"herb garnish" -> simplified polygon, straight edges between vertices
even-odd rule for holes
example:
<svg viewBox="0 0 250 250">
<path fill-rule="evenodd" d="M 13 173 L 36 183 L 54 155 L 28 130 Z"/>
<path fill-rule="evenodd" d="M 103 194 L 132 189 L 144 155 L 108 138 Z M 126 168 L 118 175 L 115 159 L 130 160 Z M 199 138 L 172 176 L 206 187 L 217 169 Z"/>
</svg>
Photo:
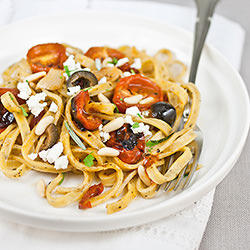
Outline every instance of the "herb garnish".
<svg viewBox="0 0 250 250">
<path fill-rule="evenodd" d="M 111 61 L 107 63 L 112 64 L 116 65 L 118 61 L 118 60 L 115 56 L 114 58 L 113 56 L 112 61 Z"/>
<path fill-rule="evenodd" d="M 132 128 L 139 128 L 139 124 L 140 123 L 136 122 L 132 125 Z"/>
<path fill-rule="evenodd" d="M 114 108 L 115 113 L 119 113 L 119 111 L 118 107 L 114 104 L 115 106 L 115 110 Z"/>
<path fill-rule="evenodd" d="M 20 109 L 22 110 L 24 116 L 27 117 L 28 115 L 24 108 L 21 106 L 20 105 Z"/>
<path fill-rule="evenodd" d="M 14 101 L 14 99 L 10 93 L 9 95 L 11 100 Z"/>
<path fill-rule="evenodd" d="M 70 76 L 70 71 L 68 67 L 69 66 L 64 65 L 65 72 L 68 76 L 69 78 Z"/>
<path fill-rule="evenodd" d="M 65 178 L 65 173 L 62 173 L 63 177 L 62 178 L 58 184 L 59 185 L 61 185 Z"/>
<path fill-rule="evenodd" d="M 85 91 L 84 92 L 89 90 L 93 88 L 92 87 L 88 87 L 84 89 L 81 91 Z"/>
<path fill-rule="evenodd" d="M 92 161 L 96 158 L 92 155 L 93 152 L 90 153 L 90 154 L 85 157 L 83 161 L 86 166 L 91 167 L 94 163 L 94 161 Z"/>
<path fill-rule="evenodd" d="M 134 70 L 132 68 L 131 71 L 132 74 L 136 74 Z"/>
<path fill-rule="evenodd" d="M 138 113 L 137 112 L 137 116 L 142 119 L 142 116 Z"/>
<path fill-rule="evenodd" d="M 146 141 L 146 146 L 150 147 L 151 148 L 156 145 L 167 140 L 169 137 L 170 136 L 166 137 L 165 137 L 161 139 L 157 140 L 151 140 L 147 142 Z"/>
<path fill-rule="evenodd" d="M 81 149 L 86 150 L 86 148 L 82 141 L 81 140 L 75 133 L 66 120 L 64 123 L 66 128 L 68 132 L 71 137 L 75 142 Z"/>
</svg>

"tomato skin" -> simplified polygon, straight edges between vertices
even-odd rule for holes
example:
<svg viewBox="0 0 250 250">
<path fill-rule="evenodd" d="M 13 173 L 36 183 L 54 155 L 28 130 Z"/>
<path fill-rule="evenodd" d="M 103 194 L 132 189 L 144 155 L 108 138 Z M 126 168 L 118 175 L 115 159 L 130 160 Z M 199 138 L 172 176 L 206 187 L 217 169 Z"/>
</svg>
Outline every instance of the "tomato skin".
<svg viewBox="0 0 250 250">
<path fill-rule="evenodd" d="M 63 63 L 67 58 L 66 51 L 65 47 L 61 44 L 57 43 L 48 43 L 46 44 L 39 44 L 29 49 L 27 55 L 27 60 L 29 63 L 31 67 L 32 72 L 34 73 L 42 71 L 46 71 L 47 72 L 52 68 L 59 69 L 63 69 Z"/>
<path fill-rule="evenodd" d="M 7 92 L 11 92 L 15 97 L 20 105 L 24 104 L 25 102 L 26 104 L 26 101 L 22 99 L 19 97 L 18 98 L 19 91 L 18 89 L 12 88 L 0 88 L 0 96 L 1 96 Z"/>
<path fill-rule="evenodd" d="M 113 99 L 113 103 L 115 103 L 121 113 L 125 113 L 126 109 L 133 106 L 136 106 L 142 111 L 150 109 L 150 106 L 155 103 L 161 101 L 163 101 L 163 93 L 160 87 L 155 83 L 149 79 L 145 77 L 138 74 L 136 75 L 132 75 L 127 77 L 121 78 L 116 87 L 114 91 Z M 125 102 L 124 103 L 124 98 L 131 96 L 130 91 L 134 94 L 141 94 L 145 98 L 149 97 L 153 97 L 153 101 L 149 103 L 145 104 L 129 104 Z"/>
<path fill-rule="evenodd" d="M 88 200 L 91 198 L 99 195 L 103 192 L 104 188 L 103 184 L 101 183 L 93 185 L 92 185 L 85 194 L 80 201 L 78 207 L 80 209 L 87 209 L 92 207 L 91 202 Z"/>
<path fill-rule="evenodd" d="M 95 116 L 87 114 L 84 108 L 89 102 L 90 101 L 90 97 L 88 91 L 80 91 L 71 101 L 71 113 L 73 117 L 75 122 L 82 128 L 89 130 L 94 130 L 98 128 L 101 125 L 102 121 L 101 119 Z"/>
<path fill-rule="evenodd" d="M 119 157 L 119 159 L 126 163 L 130 164 L 134 164 L 138 162 L 142 157 L 144 152 L 145 146 L 145 139 L 143 135 L 144 134 L 134 134 L 130 128 L 130 124 L 125 124 L 124 126 L 116 131 L 110 132 L 110 138 L 106 143 L 107 146 L 110 147 L 117 149 L 120 153 L 118 157 Z"/>
</svg>

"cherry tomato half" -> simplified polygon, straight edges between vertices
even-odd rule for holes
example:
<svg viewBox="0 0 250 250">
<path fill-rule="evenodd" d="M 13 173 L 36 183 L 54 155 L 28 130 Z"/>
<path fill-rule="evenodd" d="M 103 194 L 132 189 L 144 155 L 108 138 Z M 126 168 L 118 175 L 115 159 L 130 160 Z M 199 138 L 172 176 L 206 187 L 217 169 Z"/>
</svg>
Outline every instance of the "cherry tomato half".
<svg viewBox="0 0 250 250">
<path fill-rule="evenodd" d="M 143 134 L 142 133 L 134 134 L 130 128 L 130 124 L 125 124 L 124 126 L 117 130 L 110 133 L 110 138 L 107 142 L 106 145 L 113 148 L 118 149 L 120 153 L 118 157 L 124 162 L 130 164 L 134 164 L 138 162 L 141 159 L 144 152 L 145 146 L 145 139 Z"/>
<path fill-rule="evenodd" d="M 66 50 L 64 46 L 60 44 L 56 43 L 48 43 L 46 44 L 40 44 L 30 48 L 27 54 L 27 59 L 31 67 L 32 72 L 34 73 L 42 71 L 46 71 L 47 72 L 52 68 L 59 69 L 63 69 L 63 63 L 67 58 L 66 54 Z"/>
<path fill-rule="evenodd" d="M 115 58 L 117 60 L 121 59 L 125 57 L 125 54 L 116 49 L 111 48 L 99 47 L 92 47 L 84 54 L 87 56 L 93 59 L 94 60 L 98 58 L 102 61 L 106 58 L 109 57 L 113 59 Z M 128 62 L 119 67 L 118 68 L 124 72 L 127 71 L 131 72 L 132 69 L 135 73 L 139 73 L 139 71 L 138 70 L 134 68 L 131 68 L 129 63 Z"/>
<path fill-rule="evenodd" d="M 80 209 L 84 209 L 91 208 L 92 206 L 90 201 L 88 200 L 91 198 L 99 195 L 103 192 L 104 188 L 103 184 L 101 183 L 93 185 L 92 185 L 85 194 L 80 201 L 78 207 Z"/>
<path fill-rule="evenodd" d="M 81 128 L 89 130 L 94 130 L 98 128 L 101 125 L 102 121 L 101 119 L 93 115 L 89 114 L 84 110 L 85 106 L 89 103 L 90 99 L 90 97 L 88 91 L 80 91 L 71 101 L 71 113 L 74 120 L 77 124 Z"/>
<path fill-rule="evenodd" d="M 155 103 L 161 101 L 163 101 L 163 93 L 160 87 L 155 83 L 149 79 L 145 77 L 138 74 L 136 75 L 132 75 L 128 77 L 121 78 L 119 82 L 118 82 L 114 92 L 113 98 L 113 102 L 118 108 L 121 113 L 125 113 L 126 109 L 132 106 L 136 106 L 142 111 L 150 109 L 150 106 Z M 143 104 L 138 103 L 136 104 L 129 104 L 125 102 L 124 103 L 124 98 L 132 96 L 137 94 L 141 94 L 142 95 L 144 99 L 152 96 L 152 100 L 150 102 Z"/>
</svg>

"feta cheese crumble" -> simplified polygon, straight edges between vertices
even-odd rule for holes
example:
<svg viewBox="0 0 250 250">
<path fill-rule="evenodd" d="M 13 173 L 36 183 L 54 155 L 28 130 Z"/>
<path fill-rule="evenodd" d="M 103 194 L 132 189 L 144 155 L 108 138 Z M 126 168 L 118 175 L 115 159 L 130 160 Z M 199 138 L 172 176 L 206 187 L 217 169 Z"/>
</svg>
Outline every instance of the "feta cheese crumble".
<svg viewBox="0 0 250 250">
<path fill-rule="evenodd" d="M 56 158 L 54 166 L 56 170 L 61 169 L 67 169 L 69 161 L 68 160 L 67 156 L 66 155 L 62 155 L 64 156 L 60 156 L 57 160 Z"/>
<path fill-rule="evenodd" d="M 145 137 L 151 137 L 152 135 L 152 134 L 149 130 L 149 125 L 145 125 L 145 124 L 141 122 L 140 124 L 139 122 L 139 126 L 140 127 L 136 128 L 131 127 L 132 130 L 134 134 L 141 133 L 143 133 Z"/>
<path fill-rule="evenodd" d="M 17 88 L 20 92 L 19 91 L 18 97 L 20 97 L 22 99 L 27 100 L 30 96 L 32 92 L 30 87 L 29 86 L 28 82 L 24 81 L 26 82 L 20 82 L 17 84 Z"/>
<path fill-rule="evenodd" d="M 98 84 L 102 84 L 107 82 L 107 77 L 103 77 L 99 80 Z"/>
<path fill-rule="evenodd" d="M 73 54 L 72 56 L 71 54 L 68 58 L 63 64 L 64 68 L 66 66 L 68 69 L 71 76 L 74 72 L 75 72 L 79 70 L 82 70 L 80 63 L 75 61 L 74 58 Z M 66 81 L 69 77 L 67 73 L 65 73 L 63 74 L 66 79 Z"/>
<path fill-rule="evenodd" d="M 131 115 L 138 116 L 138 114 L 141 115 L 141 113 L 137 106 L 134 106 L 127 108 L 125 113 L 128 115 Z"/>
<path fill-rule="evenodd" d="M 129 71 L 125 71 L 123 74 L 123 77 L 127 77 L 132 75 Z"/>
<path fill-rule="evenodd" d="M 59 142 L 49 149 L 40 151 L 38 154 L 41 159 L 45 162 L 47 162 L 47 160 L 50 164 L 54 163 L 55 170 L 56 169 L 66 169 L 69 163 L 66 155 L 60 156 L 63 152 L 63 146 L 62 142 Z"/>
<path fill-rule="evenodd" d="M 109 140 L 110 138 L 110 134 L 107 132 L 105 132 L 101 129 L 103 129 L 103 126 L 102 123 L 99 127 L 99 131 L 100 137 L 101 137 L 103 142 L 105 142 Z"/>
<path fill-rule="evenodd" d="M 52 113 L 56 113 L 58 111 L 58 107 L 55 103 L 55 102 L 52 101 L 51 105 L 50 106 L 49 111 L 54 112 Z"/>
<path fill-rule="evenodd" d="M 32 160 L 35 160 L 37 158 L 38 154 L 36 153 L 32 153 L 27 156 Z"/>
<path fill-rule="evenodd" d="M 141 63 L 141 59 L 139 58 L 135 58 L 134 61 L 134 63 L 130 66 L 131 68 L 140 69 L 142 65 Z"/>
<path fill-rule="evenodd" d="M 129 59 L 126 57 L 119 59 L 115 66 L 118 67 L 122 66 L 123 65 L 128 62 L 129 62 Z"/>
<path fill-rule="evenodd" d="M 47 104 L 46 102 L 40 103 L 40 101 L 45 101 L 45 97 L 47 96 L 45 92 L 42 92 L 35 95 L 33 95 L 28 99 L 26 103 L 27 103 L 29 109 L 34 116 L 37 117 Z"/>
<path fill-rule="evenodd" d="M 71 96 L 78 92 L 79 90 L 80 92 L 80 88 L 81 89 L 79 85 L 76 86 L 67 88 L 69 89 L 68 90 L 67 95 Z"/>
</svg>

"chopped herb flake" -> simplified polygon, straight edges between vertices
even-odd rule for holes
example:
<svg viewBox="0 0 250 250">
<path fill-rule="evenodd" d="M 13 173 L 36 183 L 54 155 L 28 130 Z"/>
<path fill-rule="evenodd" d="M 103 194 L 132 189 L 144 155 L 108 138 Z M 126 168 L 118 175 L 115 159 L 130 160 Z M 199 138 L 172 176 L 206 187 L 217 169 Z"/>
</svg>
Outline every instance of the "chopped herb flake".
<svg viewBox="0 0 250 250">
<path fill-rule="evenodd" d="M 120 101 L 123 101 L 123 98 L 120 98 Z"/>
<path fill-rule="evenodd" d="M 60 79 L 63 79 L 62 75 L 61 77 L 60 75 Z"/>
<path fill-rule="evenodd" d="M 140 123 L 136 122 L 132 125 L 132 128 L 139 128 L 139 124 Z"/>
<path fill-rule="evenodd" d="M 63 176 L 61 180 L 58 184 L 59 185 L 61 185 L 65 178 L 65 173 L 62 173 Z"/>
<path fill-rule="evenodd" d="M 89 87 L 84 89 L 81 91 L 85 91 L 84 92 L 89 90 L 93 88 L 91 87 Z"/>
<path fill-rule="evenodd" d="M 26 81 L 28 84 L 29 86 L 29 81 L 27 79 Z"/>
<path fill-rule="evenodd" d="M 131 71 L 132 74 L 136 74 L 134 70 L 132 68 Z"/>
<path fill-rule="evenodd" d="M 138 113 L 137 112 L 137 116 L 142 119 L 142 116 Z"/>
<path fill-rule="evenodd" d="M 152 147 L 162 142 L 166 141 L 169 137 L 170 136 L 166 137 L 165 137 L 161 139 L 157 140 L 151 140 L 147 142 L 146 141 L 146 146 L 151 147 Z"/>
<path fill-rule="evenodd" d="M 68 67 L 69 66 L 64 65 L 64 68 L 65 72 L 68 76 L 69 78 L 70 76 L 70 71 Z"/>
<path fill-rule="evenodd" d="M 107 92 L 111 90 L 107 89 L 105 91 Z"/>
<path fill-rule="evenodd" d="M 11 100 L 14 101 L 14 99 L 10 93 L 9 95 Z"/>
<path fill-rule="evenodd" d="M 86 166 L 90 167 L 94 165 L 94 161 L 92 161 L 96 158 L 92 155 L 92 151 L 90 154 L 85 157 L 83 161 Z"/>
<path fill-rule="evenodd" d="M 114 108 L 115 113 L 119 113 L 119 111 L 118 107 L 114 104 L 115 106 L 115 110 Z"/>
<path fill-rule="evenodd" d="M 24 116 L 27 117 L 28 115 L 24 108 L 21 106 L 20 107 L 22 111 Z"/>
<path fill-rule="evenodd" d="M 75 142 L 81 149 L 86 150 L 86 148 L 82 141 L 81 140 L 75 133 L 66 120 L 64 123 L 66 128 L 68 132 L 71 137 Z"/>
</svg>

